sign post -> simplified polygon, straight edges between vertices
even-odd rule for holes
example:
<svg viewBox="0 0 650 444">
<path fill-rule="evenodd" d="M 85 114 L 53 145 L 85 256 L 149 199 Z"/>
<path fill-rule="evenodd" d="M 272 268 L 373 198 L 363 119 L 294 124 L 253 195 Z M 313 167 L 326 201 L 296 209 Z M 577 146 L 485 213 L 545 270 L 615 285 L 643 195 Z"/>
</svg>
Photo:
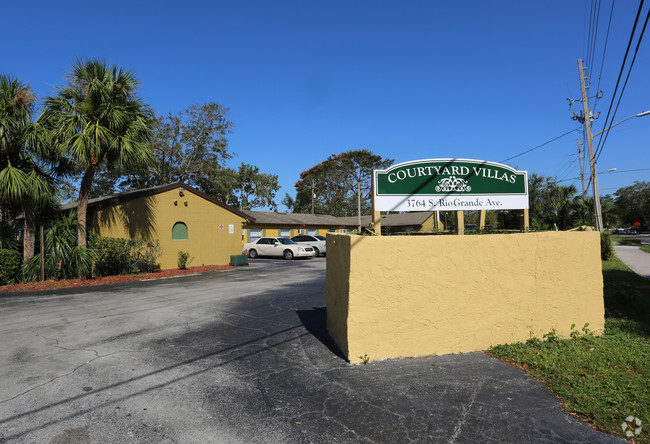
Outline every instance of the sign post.
<svg viewBox="0 0 650 444">
<path fill-rule="evenodd" d="M 461 213 L 468 210 L 524 210 L 523 230 L 528 232 L 528 183 L 526 171 L 518 171 L 509 166 L 487 161 L 464 159 L 424 159 L 397 164 L 385 170 L 373 170 L 373 213 L 383 211 L 457 211 L 459 235 L 464 231 L 464 219 Z M 481 211 L 481 228 L 485 223 L 485 213 Z"/>
<path fill-rule="evenodd" d="M 373 192 L 371 197 L 372 201 L 372 228 L 375 235 L 381 236 L 381 213 L 375 209 L 375 193 Z M 375 175 L 373 174 L 371 178 L 371 187 L 374 191 L 375 187 Z"/>
</svg>

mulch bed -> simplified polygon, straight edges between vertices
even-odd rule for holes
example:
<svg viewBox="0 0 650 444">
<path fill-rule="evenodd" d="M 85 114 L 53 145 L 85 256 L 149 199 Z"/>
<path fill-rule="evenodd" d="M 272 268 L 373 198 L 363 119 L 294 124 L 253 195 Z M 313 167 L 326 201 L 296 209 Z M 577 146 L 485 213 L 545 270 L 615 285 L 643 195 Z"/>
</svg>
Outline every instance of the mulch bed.
<svg viewBox="0 0 650 444">
<path fill-rule="evenodd" d="M 173 269 L 163 270 L 153 273 L 99 277 L 85 280 L 77 279 L 51 280 L 18 284 L 12 285 L 0 286 L 0 293 L 9 292 L 32 291 L 48 290 L 66 288 L 91 286 L 117 283 L 133 281 L 139 281 L 166 278 L 199 273 L 210 271 L 234 268 L 227 265 L 222 266 L 216 265 L 203 266 L 189 267 L 183 270 L 179 269 Z"/>
</svg>

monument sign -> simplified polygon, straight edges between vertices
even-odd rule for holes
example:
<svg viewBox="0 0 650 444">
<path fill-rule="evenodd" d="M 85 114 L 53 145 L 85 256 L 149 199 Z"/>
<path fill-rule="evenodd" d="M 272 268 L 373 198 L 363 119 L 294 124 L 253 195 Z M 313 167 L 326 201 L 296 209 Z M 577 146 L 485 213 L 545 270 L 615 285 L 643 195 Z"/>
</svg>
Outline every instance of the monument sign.
<svg viewBox="0 0 650 444">
<path fill-rule="evenodd" d="M 426 159 L 397 164 L 385 170 L 374 170 L 374 211 L 448 211 L 529 209 L 527 172 L 516 170 L 506 165 L 486 161 L 463 159 Z"/>
</svg>

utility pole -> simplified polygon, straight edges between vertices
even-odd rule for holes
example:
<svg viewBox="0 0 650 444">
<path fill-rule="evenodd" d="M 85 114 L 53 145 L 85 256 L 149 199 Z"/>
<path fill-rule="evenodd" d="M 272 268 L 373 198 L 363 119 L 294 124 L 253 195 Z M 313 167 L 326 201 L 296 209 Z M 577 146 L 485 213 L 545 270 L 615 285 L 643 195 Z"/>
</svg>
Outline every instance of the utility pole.
<svg viewBox="0 0 650 444">
<path fill-rule="evenodd" d="M 584 170 L 582 149 L 580 140 L 581 139 L 577 138 L 580 167 L 581 182 L 582 188 L 582 196 L 586 195 L 585 183 Z"/>
<path fill-rule="evenodd" d="M 358 225 L 359 233 L 361 233 L 361 183 L 359 179 L 358 184 L 357 197 L 358 217 Z"/>
<path fill-rule="evenodd" d="M 579 72 L 581 88 L 583 109 L 583 115 L 574 115 L 572 118 L 579 121 L 584 124 L 590 163 L 590 169 L 594 201 L 594 205 L 596 220 L 596 231 L 603 231 L 602 215 L 599 194 L 598 184 L 596 170 L 596 161 L 593 148 L 593 138 L 591 130 L 591 120 L 594 118 L 589 108 L 587 93 L 588 86 L 585 85 L 584 69 L 582 63 L 582 59 L 578 59 L 579 68 Z"/>
</svg>

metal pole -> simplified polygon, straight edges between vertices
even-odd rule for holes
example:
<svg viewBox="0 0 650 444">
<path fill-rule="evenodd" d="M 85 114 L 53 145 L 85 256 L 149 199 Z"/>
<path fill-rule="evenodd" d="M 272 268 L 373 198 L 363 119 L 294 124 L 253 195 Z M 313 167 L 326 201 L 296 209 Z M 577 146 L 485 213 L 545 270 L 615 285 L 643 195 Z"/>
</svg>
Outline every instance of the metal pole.
<svg viewBox="0 0 650 444">
<path fill-rule="evenodd" d="M 374 235 L 381 236 L 381 213 L 375 210 L 376 181 L 375 172 L 373 169 L 371 179 L 371 194 L 372 198 L 371 202 L 372 208 L 372 219 L 373 225 Z"/>
<path fill-rule="evenodd" d="M 42 224 L 40 227 L 40 280 L 43 281 L 45 280 L 44 251 L 44 229 Z"/>
<path fill-rule="evenodd" d="M 580 140 L 579 138 L 577 139 L 579 152 L 580 171 L 581 177 L 582 193 L 583 197 L 586 193 L 585 184 L 584 172 L 583 157 Z"/>
<path fill-rule="evenodd" d="M 359 180 L 358 185 L 358 200 L 358 223 L 359 233 L 361 233 L 361 184 Z"/>
<path fill-rule="evenodd" d="M 584 70 L 581 59 L 579 59 L 579 69 L 584 117 L 585 133 L 587 141 L 589 154 L 591 175 L 595 214 L 596 218 L 596 231 L 603 231 L 603 226 L 598 184 L 596 169 L 596 161 L 593 149 L 593 137 L 591 131 L 591 116 L 588 104 L 584 74 Z"/>
</svg>

